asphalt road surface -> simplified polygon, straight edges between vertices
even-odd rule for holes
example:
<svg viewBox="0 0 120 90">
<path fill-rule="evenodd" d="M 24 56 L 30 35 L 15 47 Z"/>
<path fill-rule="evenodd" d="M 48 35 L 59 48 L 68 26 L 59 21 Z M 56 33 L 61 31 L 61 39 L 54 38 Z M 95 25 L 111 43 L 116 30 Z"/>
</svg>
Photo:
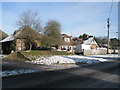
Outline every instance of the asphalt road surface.
<svg viewBox="0 0 120 90">
<path fill-rule="evenodd" d="M 119 66 L 119 61 L 117 60 L 113 61 L 101 63 L 88 65 L 82 66 L 81 66 L 74 68 L 62 70 L 53 71 L 37 72 L 29 74 L 25 74 L 13 76 L 5 77 L 2 78 L 2 88 L 118 88 L 119 86 L 119 79 L 118 81 L 119 74 L 118 70 Z"/>
</svg>

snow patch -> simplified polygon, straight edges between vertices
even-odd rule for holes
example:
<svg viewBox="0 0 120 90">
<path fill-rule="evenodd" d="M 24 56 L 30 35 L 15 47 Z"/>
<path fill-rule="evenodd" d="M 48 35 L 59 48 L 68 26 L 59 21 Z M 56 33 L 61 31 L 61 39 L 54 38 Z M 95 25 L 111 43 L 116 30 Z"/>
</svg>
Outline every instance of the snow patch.
<svg viewBox="0 0 120 90">
<path fill-rule="evenodd" d="M 0 58 L 2 58 L 6 57 L 6 55 L 0 54 Z"/>
<path fill-rule="evenodd" d="M 89 64 L 94 63 L 98 63 L 107 61 L 107 59 L 100 58 L 96 58 L 84 56 L 74 55 L 63 56 L 59 56 L 55 55 L 57 56 L 42 57 L 39 58 L 35 60 L 31 61 L 31 63 L 38 64 L 52 65 L 53 64 L 69 64 L 84 63 Z"/>
<path fill-rule="evenodd" d="M 116 58 L 120 57 L 118 54 L 107 54 L 105 55 L 91 55 L 94 57 L 109 57 Z"/>
<path fill-rule="evenodd" d="M 13 41 L 14 40 L 14 36 L 12 35 L 11 35 L 7 37 L 1 41 L 0 42 L 2 42 Z"/>
<path fill-rule="evenodd" d="M 3 77 L 15 75 L 23 74 L 27 73 L 40 72 L 40 70 L 28 69 L 21 69 L 17 70 L 13 70 L 5 71 L 0 71 L 0 77 Z"/>
</svg>

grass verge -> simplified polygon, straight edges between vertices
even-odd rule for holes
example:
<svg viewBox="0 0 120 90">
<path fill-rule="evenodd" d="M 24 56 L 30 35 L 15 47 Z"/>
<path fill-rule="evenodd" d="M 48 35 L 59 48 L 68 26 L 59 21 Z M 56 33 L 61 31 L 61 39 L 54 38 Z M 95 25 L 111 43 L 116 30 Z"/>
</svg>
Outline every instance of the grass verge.
<svg viewBox="0 0 120 90">
<path fill-rule="evenodd" d="M 20 52 L 16 52 L 12 53 L 4 58 L 4 59 L 13 60 L 22 60 L 20 61 L 31 60 L 25 56 L 25 55 Z"/>
<path fill-rule="evenodd" d="M 51 51 L 37 50 L 30 50 L 32 51 L 27 52 L 29 51 L 15 52 L 11 54 L 4 58 L 7 58 L 5 59 L 16 60 L 23 60 L 21 61 L 25 60 L 23 61 L 32 60 L 36 60 L 36 59 L 44 56 L 45 57 L 56 55 L 70 55 L 73 53 L 69 53 L 60 51 Z"/>
</svg>

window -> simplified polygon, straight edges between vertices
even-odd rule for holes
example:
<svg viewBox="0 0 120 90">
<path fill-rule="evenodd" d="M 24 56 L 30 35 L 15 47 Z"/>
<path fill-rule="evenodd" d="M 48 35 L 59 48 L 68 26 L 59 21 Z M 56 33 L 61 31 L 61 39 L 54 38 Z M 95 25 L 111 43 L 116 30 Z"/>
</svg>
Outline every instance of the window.
<svg viewBox="0 0 120 90">
<path fill-rule="evenodd" d="M 63 39 L 67 42 L 70 42 L 70 38 L 65 38 Z"/>
</svg>

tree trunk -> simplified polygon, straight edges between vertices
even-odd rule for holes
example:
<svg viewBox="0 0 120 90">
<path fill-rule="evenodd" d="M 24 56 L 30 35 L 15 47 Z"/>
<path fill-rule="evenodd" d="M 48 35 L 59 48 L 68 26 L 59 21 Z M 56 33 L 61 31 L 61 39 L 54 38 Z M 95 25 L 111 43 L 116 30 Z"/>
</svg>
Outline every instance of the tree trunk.
<svg viewBox="0 0 120 90">
<path fill-rule="evenodd" d="M 30 44 L 29 52 L 30 51 L 32 50 L 32 44 Z"/>
<path fill-rule="evenodd" d="M 51 44 L 50 46 L 50 50 L 52 50 Z"/>
</svg>

